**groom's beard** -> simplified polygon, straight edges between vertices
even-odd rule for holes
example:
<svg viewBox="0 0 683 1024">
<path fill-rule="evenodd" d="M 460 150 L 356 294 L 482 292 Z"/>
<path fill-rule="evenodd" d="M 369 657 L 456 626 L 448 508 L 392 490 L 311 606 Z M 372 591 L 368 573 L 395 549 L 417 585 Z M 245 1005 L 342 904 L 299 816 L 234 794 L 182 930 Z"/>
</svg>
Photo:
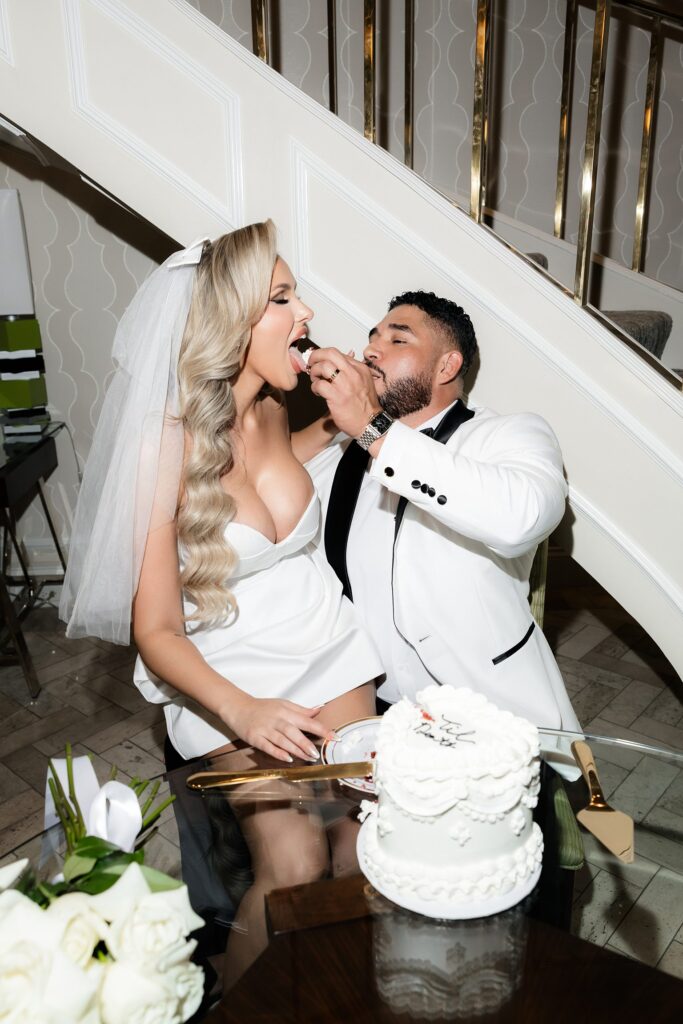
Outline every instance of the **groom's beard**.
<svg viewBox="0 0 683 1024">
<path fill-rule="evenodd" d="M 422 374 L 398 379 L 392 382 L 388 382 L 385 373 L 373 365 L 373 372 L 379 373 L 385 383 L 385 391 L 378 399 L 380 404 L 385 411 L 395 419 L 399 419 L 419 411 L 429 405 L 432 398 L 432 375 L 426 371 Z"/>
</svg>

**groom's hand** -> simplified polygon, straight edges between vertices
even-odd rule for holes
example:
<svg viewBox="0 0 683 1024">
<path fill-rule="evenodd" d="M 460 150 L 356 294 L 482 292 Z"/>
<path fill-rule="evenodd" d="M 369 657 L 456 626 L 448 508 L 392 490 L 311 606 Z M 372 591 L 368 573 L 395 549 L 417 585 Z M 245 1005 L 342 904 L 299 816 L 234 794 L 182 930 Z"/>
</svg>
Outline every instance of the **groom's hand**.
<svg viewBox="0 0 683 1024">
<path fill-rule="evenodd" d="M 365 364 L 333 348 L 323 348 L 312 353 L 309 364 L 312 391 L 327 402 L 330 414 L 339 429 L 354 438 L 359 437 L 367 425 L 381 409 L 371 372 Z"/>
</svg>

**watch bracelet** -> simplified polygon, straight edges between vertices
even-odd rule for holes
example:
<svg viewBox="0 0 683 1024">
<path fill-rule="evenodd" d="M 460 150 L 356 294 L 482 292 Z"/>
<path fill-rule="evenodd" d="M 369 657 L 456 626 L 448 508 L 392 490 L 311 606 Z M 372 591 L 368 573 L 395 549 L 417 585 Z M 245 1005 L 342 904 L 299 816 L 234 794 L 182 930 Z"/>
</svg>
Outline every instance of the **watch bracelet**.
<svg viewBox="0 0 683 1024">
<path fill-rule="evenodd" d="M 358 438 L 356 438 L 356 443 L 365 451 L 367 451 L 373 442 L 383 435 L 379 431 L 370 424 L 368 424 Z"/>
<path fill-rule="evenodd" d="M 380 410 L 370 421 L 356 441 L 363 450 L 368 451 L 370 446 L 387 432 L 395 419 L 383 410 Z"/>
</svg>

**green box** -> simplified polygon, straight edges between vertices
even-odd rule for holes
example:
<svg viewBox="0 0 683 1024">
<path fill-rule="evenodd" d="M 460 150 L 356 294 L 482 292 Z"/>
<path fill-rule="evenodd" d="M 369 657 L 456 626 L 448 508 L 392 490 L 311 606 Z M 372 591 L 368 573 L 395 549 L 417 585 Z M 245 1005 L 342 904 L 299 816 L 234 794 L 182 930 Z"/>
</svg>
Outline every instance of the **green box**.
<svg viewBox="0 0 683 1024">
<path fill-rule="evenodd" d="M 19 408 L 28 409 L 37 406 L 43 406 L 47 404 L 47 396 L 45 379 L 43 375 L 38 378 L 26 380 L 0 381 L 0 409 L 15 409 Z"/>
<path fill-rule="evenodd" d="M 39 324 L 36 318 L 23 318 L 25 319 L 5 320 L 0 319 L 0 351 L 18 351 L 32 349 L 38 351 L 42 350 L 42 344 Z"/>
</svg>

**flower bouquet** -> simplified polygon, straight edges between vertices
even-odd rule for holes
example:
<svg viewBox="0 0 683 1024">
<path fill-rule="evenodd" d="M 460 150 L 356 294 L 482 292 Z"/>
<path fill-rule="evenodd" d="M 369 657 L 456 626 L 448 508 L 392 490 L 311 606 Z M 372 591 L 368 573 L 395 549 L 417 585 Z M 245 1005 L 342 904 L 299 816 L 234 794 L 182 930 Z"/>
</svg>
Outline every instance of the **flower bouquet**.
<svg viewBox="0 0 683 1024">
<path fill-rule="evenodd" d="M 188 1020 L 201 1004 L 204 986 L 203 970 L 190 961 L 197 943 L 187 937 L 204 923 L 191 909 L 186 886 L 144 864 L 144 848 L 164 807 L 174 798 L 155 804 L 159 785 L 135 778 L 127 786 L 112 779 L 102 787 L 94 786 L 83 757 L 74 760 L 68 747 L 66 762 L 51 766 L 48 781 L 50 804 L 63 828 L 65 851 L 62 873 L 50 880 L 41 880 L 23 859 L 0 868 L 0 1023 L 5 1024 L 179 1024 Z M 80 789 L 74 775 L 81 776 Z"/>
</svg>

